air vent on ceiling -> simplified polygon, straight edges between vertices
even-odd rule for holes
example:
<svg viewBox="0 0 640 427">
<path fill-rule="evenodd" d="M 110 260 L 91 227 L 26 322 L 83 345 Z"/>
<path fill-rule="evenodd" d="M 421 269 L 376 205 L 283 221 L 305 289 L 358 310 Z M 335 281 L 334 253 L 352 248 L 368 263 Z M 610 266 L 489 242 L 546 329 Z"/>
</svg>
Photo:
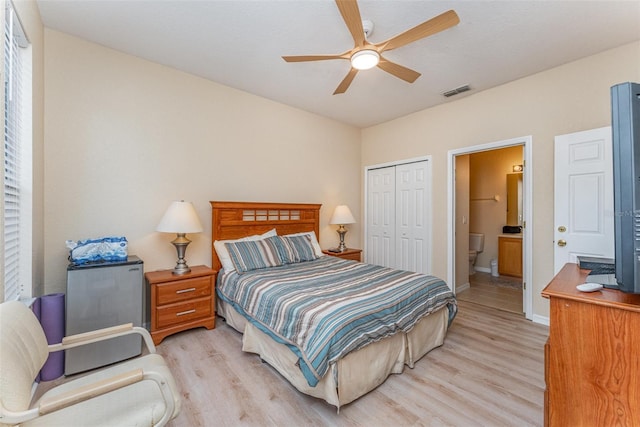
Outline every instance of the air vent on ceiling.
<svg viewBox="0 0 640 427">
<path fill-rule="evenodd" d="M 443 96 L 448 97 L 449 97 L 465 92 L 470 90 L 470 86 L 467 84 L 451 90 L 447 91 L 443 93 Z"/>
</svg>

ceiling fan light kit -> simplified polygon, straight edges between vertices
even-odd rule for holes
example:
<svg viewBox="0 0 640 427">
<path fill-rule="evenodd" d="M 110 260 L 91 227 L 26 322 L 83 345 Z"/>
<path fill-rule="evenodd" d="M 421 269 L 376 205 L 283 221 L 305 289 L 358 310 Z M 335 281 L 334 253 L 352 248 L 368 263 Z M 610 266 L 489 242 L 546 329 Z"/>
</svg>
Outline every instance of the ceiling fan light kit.
<svg viewBox="0 0 640 427">
<path fill-rule="evenodd" d="M 354 53 L 351 57 L 351 63 L 352 67 L 358 70 L 367 70 L 372 68 L 379 64 L 380 56 L 377 51 L 370 49 L 364 49 Z"/>
<path fill-rule="evenodd" d="M 344 93 L 350 85 L 358 71 L 372 68 L 376 66 L 386 72 L 409 83 L 413 83 L 420 75 L 420 73 L 388 60 L 382 56 L 383 52 L 398 48 L 418 40 L 438 33 L 458 24 L 460 20 L 455 11 L 450 10 L 420 24 L 385 41 L 373 44 L 368 42 L 367 38 L 373 30 L 373 23 L 367 20 L 363 21 L 356 0 L 336 0 L 336 4 L 354 41 L 354 47 L 341 54 L 334 54 L 283 56 L 285 62 L 295 62 L 316 61 L 336 59 L 350 59 L 351 68 L 343 80 L 334 91 L 334 95 Z"/>
<path fill-rule="evenodd" d="M 366 38 L 370 37 L 373 31 L 374 25 L 372 21 L 367 19 L 363 19 L 365 20 L 362 20 L 362 24 L 365 37 Z"/>
</svg>

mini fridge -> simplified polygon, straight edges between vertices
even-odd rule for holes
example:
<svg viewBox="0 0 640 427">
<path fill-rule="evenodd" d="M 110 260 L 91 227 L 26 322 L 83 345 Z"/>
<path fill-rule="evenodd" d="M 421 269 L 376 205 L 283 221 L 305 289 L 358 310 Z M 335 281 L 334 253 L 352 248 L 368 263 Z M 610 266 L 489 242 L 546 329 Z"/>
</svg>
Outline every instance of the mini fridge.
<svg viewBox="0 0 640 427">
<path fill-rule="evenodd" d="M 142 326 L 144 297 L 143 261 L 135 256 L 129 256 L 127 261 L 78 265 L 69 264 L 67 270 L 66 307 L 66 332 L 67 336 L 132 322 L 134 326 Z M 139 355 L 142 350 L 142 338 L 137 333 L 71 349 L 65 350 L 65 375 L 70 375 L 110 364 Z"/>
</svg>

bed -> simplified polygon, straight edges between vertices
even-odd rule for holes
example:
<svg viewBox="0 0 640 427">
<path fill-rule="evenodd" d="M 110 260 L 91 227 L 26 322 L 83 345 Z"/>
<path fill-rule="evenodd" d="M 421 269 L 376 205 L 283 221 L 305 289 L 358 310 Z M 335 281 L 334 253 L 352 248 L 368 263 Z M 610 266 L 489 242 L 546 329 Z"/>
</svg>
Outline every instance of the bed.
<svg viewBox="0 0 640 427">
<path fill-rule="evenodd" d="M 448 327 L 456 312 L 456 299 L 443 281 L 434 277 L 388 269 L 322 255 L 318 244 L 320 204 L 241 202 L 226 202 L 212 201 L 212 267 L 219 271 L 217 285 L 217 314 L 225 319 L 227 324 L 243 334 L 243 351 L 256 353 L 301 392 L 322 399 L 338 408 L 377 388 L 391 373 L 401 373 L 406 365 L 412 368 L 415 362 L 431 350 L 443 344 Z M 316 292 L 321 299 L 328 295 L 341 301 L 329 305 L 344 306 L 340 321 L 323 317 L 325 304 L 308 298 Z M 329 334 L 322 332 L 312 320 L 333 325 L 345 335 L 331 334 L 332 343 L 323 348 L 317 341 Z M 374 334 L 353 332 L 356 327 L 346 326 L 345 318 L 356 319 L 362 324 L 369 322 L 382 332 Z M 406 294 L 403 301 L 391 303 L 384 310 L 376 309 L 365 312 L 363 307 L 374 302 L 387 304 L 390 294 Z M 284 289 L 297 289 L 304 284 L 314 286 L 305 291 L 287 295 Z M 257 267 L 252 264 L 256 258 L 253 253 L 244 264 L 247 252 L 262 250 Z M 285 254 L 287 247 L 303 240 L 302 249 Z M 383 325 L 380 319 L 393 312 L 396 317 L 391 324 Z M 291 312 L 302 312 L 303 320 L 294 319 L 285 324 Z M 364 310 L 358 315 L 349 314 L 347 306 Z M 334 349 L 337 340 L 347 344 L 348 348 Z M 373 276 L 365 281 L 358 278 L 364 273 Z M 327 278 L 316 276 L 318 271 L 326 271 Z M 272 312 L 271 307 L 284 307 L 282 311 Z M 292 301 L 301 305 L 291 309 Z M 361 293 L 356 292 L 357 286 L 363 286 Z M 290 262 L 278 262 L 290 256 Z M 406 292 L 397 292 L 401 289 L 413 289 Z M 291 331 L 293 337 L 284 334 Z"/>
</svg>

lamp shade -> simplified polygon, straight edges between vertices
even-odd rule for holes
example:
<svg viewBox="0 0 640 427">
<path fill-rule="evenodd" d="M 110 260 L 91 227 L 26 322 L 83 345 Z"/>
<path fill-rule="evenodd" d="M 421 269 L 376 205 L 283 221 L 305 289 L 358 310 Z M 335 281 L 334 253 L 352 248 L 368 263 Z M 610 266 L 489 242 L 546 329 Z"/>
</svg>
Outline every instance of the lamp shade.
<svg viewBox="0 0 640 427">
<path fill-rule="evenodd" d="M 203 231 L 203 228 L 196 212 L 191 202 L 179 201 L 174 201 L 169 207 L 155 230 L 160 232 L 181 233 L 195 233 Z"/>
<path fill-rule="evenodd" d="M 329 223 L 332 224 L 336 224 L 340 225 L 347 224 L 351 224 L 356 222 L 354 217 L 351 212 L 348 206 L 344 205 L 338 205 L 335 209 Z"/>
</svg>

